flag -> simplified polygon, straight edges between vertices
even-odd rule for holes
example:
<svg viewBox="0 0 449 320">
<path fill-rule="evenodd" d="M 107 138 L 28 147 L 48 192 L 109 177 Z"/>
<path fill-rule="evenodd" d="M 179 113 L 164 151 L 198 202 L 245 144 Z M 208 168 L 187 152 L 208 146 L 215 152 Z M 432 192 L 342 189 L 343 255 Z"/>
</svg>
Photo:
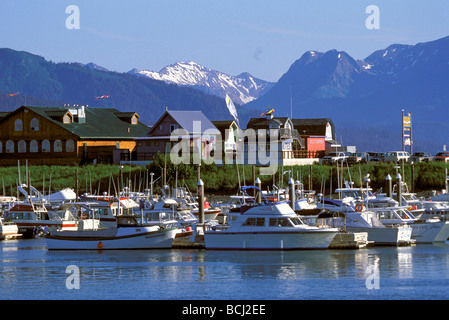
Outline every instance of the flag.
<svg viewBox="0 0 449 320">
<path fill-rule="evenodd" d="M 20 94 L 18 92 L 16 93 L 10 94 L 12 93 L 8 94 L 11 98 L 12 97 Z"/>
<path fill-rule="evenodd" d="M 268 115 L 274 112 L 274 109 L 270 109 L 269 111 L 261 114 L 260 117 L 267 115 Z"/>
<path fill-rule="evenodd" d="M 228 109 L 230 113 L 236 121 L 239 128 L 239 123 L 237 111 L 235 106 L 228 94 L 226 94 L 226 104 Z"/>
<path fill-rule="evenodd" d="M 96 97 L 96 100 L 107 98 L 109 98 L 109 95 L 102 95 L 104 96 Z"/>
</svg>

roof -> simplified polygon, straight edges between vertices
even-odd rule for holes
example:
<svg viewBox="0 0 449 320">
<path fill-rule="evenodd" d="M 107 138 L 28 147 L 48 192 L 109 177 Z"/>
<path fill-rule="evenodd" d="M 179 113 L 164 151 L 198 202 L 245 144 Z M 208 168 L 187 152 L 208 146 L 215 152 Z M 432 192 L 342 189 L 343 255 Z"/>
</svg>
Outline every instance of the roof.
<svg viewBox="0 0 449 320">
<path fill-rule="evenodd" d="M 144 135 L 148 131 L 148 127 L 142 123 L 138 123 L 134 125 L 120 119 L 116 114 L 121 112 L 114 108 L 85 108 L 85 123 L 80 123 L 76 120 L 71 123 L 64 123 L 55 117 L 65 115 L 72 107 L 58 107 L 36 106 L 22 106 L 9 114 L 13 114 L 24 108 L 28 109 L 37 114 L 83 139 L 132 139 L 136 137 Z M 0 120 L 2 121 L 9 116 Z"/>
<path fill-rule="evenodd" d="M 287 117 L 274 117 L 271 119 L 264 117 L 260 117 L 258 118 L 251 118 L 247 124 L 247 128 L 258 129 L 264 129 L 268 128 L 269 123 L 273 121 L 277 122 L 281 125 L 285 124 L 289 118 Z"/>
<path fill-rule="evenodd" d="M 335 129 L 332 120 L 329 118 L 314 118 L 310 119 L 292 119 L 293 127 L 298 130 L 299 133 L 304 135 L 311 136 L 326 136 L 326 126 L 328 122 L 331 126 L 332 134 L 333 138 L 335 138 Z"/>
<path fill-rule="evenodd" d="M 200 111 L 186 111 L 170 110 L 166 110 L 165 112 L 153 126 L 152 128 L 157 128 L 158 123 L 168 115 L 176 121 L 182 129 L 186 130 L 189 134 L 201 133 L 205 131 L 205 130 L 209 130 L 209 133 L 214 134 L 214 132 L 219 135 L 219 131 L 209 119 Z M 149 133 L 151 135 L 152 131 L 151 129 Z"/>
</svg>

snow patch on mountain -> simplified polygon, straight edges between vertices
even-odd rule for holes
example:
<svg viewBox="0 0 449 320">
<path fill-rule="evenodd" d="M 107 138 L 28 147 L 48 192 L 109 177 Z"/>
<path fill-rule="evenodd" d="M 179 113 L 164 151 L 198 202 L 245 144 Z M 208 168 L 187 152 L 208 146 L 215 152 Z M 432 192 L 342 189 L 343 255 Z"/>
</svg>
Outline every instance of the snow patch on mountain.
<svg viewBox="0 0 449 320">
<path fill-rule="evenodd" d="M 164 81 L 168 83 L 173 83 L 182 86 L 188 86 L 193 87 L 209 94 L 215 95 L 224 98 L 227 93 L 236 104 L 243 104 L 255 100 L 272 87 L 274 83 L 255 78 L 248 73 L 243 73 L 237 76 L 232 76 L 200 65 L 194 62 L 191 61 L 187 62 L 179 62 L 169 66 L 165 67 L 158 72 L 146 70 L 140 70 L 134 69 L 128 72 L 140 76 L 144 76 L 156 80 Z"/>
</svg>

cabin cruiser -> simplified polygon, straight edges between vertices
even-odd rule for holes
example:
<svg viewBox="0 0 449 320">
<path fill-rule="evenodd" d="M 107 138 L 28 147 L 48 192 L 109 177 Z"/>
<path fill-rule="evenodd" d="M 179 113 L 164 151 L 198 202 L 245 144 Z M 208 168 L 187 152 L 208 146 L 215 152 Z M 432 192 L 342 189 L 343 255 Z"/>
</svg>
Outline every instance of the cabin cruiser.
<svg viewBox="0 0 449 320">
<path fill-rule="evenodd" d="M 55 212 L 47 210 L 44 204 L 40 203 L 26 202 L 28 203 L 19 203 L 15 205 L 7 211 L 5 213 L 3 221 L 16 223 L 20 232 L 24 238 L 32 238 L 41 233 L 46 232 L 50 229 L 75 230 L 79 228 L 73 216 L 67 215 L 62 216 Z"/>
<path fill-rule="evenodd" d="M 131 249 L 144 249 L 171 248 L 177 232 L 177 228 L 164 228 L 160 226 L 146 224 L 144 219 L 134 216 L 122 215 L 117 217 L 117 225 L 113 228 L 88 229 L 75 231 L 71 231 L 53 230 L 45 239 L 49 250 L 108 250 Z"/>
<path fill-rule="evenodd" d="M 404 206 L 399 207 L 374 208 L 372 209 L 378 219 L 387 226 L 392 226 L 400 224 L 406 224 L 411 226 L 412 230 L 411 238 L 417 242 L 415 243 L 424 243 L 443 242 L 449 239 L 449 221 L 442 221 L 438 219 L 432 219 L 432 218 L 424 220 L 415 218 L 411 212 Z"/>
<path fill-rule="evenodd" d="M 368 241 L 376 245 L 395 245 L 393 246 L 407 245 L 411 243 L 412 228 L 408 225 L 401 225 L 389 227 L 385 226 L 376 216 L 375 212 L 366 210 L 361 212 L 353 211 L 347 211 L 343 212 L 339 211 L 328 211 L 327 210 L 319 214 L 316 221 L 317 225 L 323 227 L 336 227 L 344 231 L 357 233 L 362 232 L 368 232 Z"/>
<path fill-rule="evenodd" d="M 274 203 L 266 203 L 253 206 L 240 215 L 231 223 L 229 227 L 222 229 L 208 230 L 204 231 L 204 236 L 206 249 L 229 249 L 252 250 L 260 249 L 265 250 L 311 249 L 327 249 L 334 237 L 339 231 L 335 228 L 322 228 L 306 225 L 296 214 L 286 202 Z"/>
</svg>

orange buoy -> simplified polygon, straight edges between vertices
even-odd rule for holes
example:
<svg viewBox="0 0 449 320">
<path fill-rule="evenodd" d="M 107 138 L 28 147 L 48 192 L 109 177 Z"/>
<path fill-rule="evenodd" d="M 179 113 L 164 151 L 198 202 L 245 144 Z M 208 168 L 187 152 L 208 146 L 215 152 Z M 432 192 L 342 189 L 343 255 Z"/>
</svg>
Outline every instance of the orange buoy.
<svg viewBox="0 0 449 320">
<path fill-rule="evenodd" d="M 100 249 L 104 248 L 103 247 L 103 245 L 101 241 L 97 244 L 97 248 Z"/>
</svg>

